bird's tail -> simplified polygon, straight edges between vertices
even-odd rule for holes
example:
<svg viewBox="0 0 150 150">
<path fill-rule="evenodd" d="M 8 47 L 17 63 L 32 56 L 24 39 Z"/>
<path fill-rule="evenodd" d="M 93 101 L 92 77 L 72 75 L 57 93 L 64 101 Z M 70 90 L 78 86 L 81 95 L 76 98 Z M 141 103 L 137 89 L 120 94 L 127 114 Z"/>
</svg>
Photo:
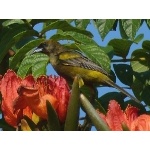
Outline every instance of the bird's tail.
<svg viewBox="0 0 150 150">
<path fill-rule="evenodd" d="M 135 97 L 130 94 L 122 88 L 116 84 L 111 80 L 107 80 L 109 81 L 105 81 L 106 83 L 113 87 L 117 89 L 124 94 L 129 97 L 133 100 L 140 104 L 142 103 Z"/>
</svg>

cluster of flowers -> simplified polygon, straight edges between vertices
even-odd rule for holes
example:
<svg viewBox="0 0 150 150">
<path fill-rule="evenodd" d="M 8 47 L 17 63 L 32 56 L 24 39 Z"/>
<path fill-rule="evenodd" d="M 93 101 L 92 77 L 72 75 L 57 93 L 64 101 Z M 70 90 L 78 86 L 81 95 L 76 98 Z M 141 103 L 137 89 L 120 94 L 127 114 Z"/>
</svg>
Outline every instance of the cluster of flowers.
<svg viewBox="0 0 150 150">
<path fill-rule="evenodd" d="M 1 75 L 0 78 L 0 91 L 2 95 L 2 99 L 1 110 L 2 110 L 5 121 L 10 125 L 16 128 L 25 114 L 27 116 L 31 119 L 32 119 L 34 113 L 38 116 L 43 119 L 47 119 L 46 99 L 50 102 L 52 106 L 55 110 L 61 123 L 65 121 L 67 110 L 68 103 L 70 95 L 70 90 L 68 85 L 65 79 L 61 77 L 44 76 L 40 76 L 40 77 L 36 79 L 31 75 L 28 76 L 22 79 L 21 78 L 17 76 L 15 72 L 11 70 L 8 70 L 3 77 Z"/>
<path fill-rule="evenodd" d="M 8 124 L 16 128 L 21 121 L 24 115 L 28 116 L 29 118 L 33 120 L 35 115 L 42 119 L 47 119 L 47 115 L 46 102 L 48 100 L 57 113 L 60 123 L 64 123 L 66 118 L 68 103 L 69 103 L 70 91 L 69 87 L 65 79 L 61 77 L 51 76 L 41 76 L 36 79 L 31 75 L 29 75 L 22 79 L 16 75 L 14 71 L 9 69 L 4 76 L 0 76 L 0 90 L 2 97 L 1 109 L 5 120 Z M 150 130 L 150 115 L 145 114 L 139 115 L 139 109 L 130 105 L 128 105 L 124 112 L 119 105 L 116 100 L 110 100 L 108 108 L 107 114 L 103 114 L 97 110 L 99 115 L 105 122 L 109 127 L 112 131 L 123 131 L 124 124 L 129 130 L 134 131 L 140 130 L 142 131 L 146 131 Z"/>
<path fill-rule="evenodd" d="M 117 101 L 113 100 L 112 99 L 109 103 L 108 110 L 106 115 L 103 114 L 98 111 L 98 112 L 100 116 L 107 124 L 112 131 L 122 131 L 125 125 L 130 131 L 150 131 L 150 115 L 145 114 L 139 115 L 139 109 L 128 104 L 127 109 L 126 107 L 125 111 L 121 110 L 121 108 Z"/>
</svg>

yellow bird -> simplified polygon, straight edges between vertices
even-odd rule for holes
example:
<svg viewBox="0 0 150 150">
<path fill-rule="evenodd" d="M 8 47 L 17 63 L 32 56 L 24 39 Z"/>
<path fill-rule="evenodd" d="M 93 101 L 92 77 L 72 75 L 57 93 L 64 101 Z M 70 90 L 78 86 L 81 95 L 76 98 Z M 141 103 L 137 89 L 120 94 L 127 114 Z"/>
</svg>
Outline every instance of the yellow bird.
<svg viewBox="0 0 150 150">
<path fill-rule="evenodd" d="M 85 83 L 90 84 L 107 84 L 117 89 L 138 103 L 140 103 L 140 101 L 136 98 L 130 94 L 122 88 L 116 84 L 111 80 L 109 76 L 111 76 L 100 66 L 99 66 L 86 57 L 81 53 L 77 51 L 75 51 L 68 49 L 59 43 L 53 40 L 47 40 L 39 45 L 34 51 L 33 53 L 37 52 L 41 52 L 46 54 L 49 56 L 51 65 L 53 66 L 57 73 L 67 79 L 74 79 L 75 76 L 78 75 L 82 78 Z"/>
</svg>

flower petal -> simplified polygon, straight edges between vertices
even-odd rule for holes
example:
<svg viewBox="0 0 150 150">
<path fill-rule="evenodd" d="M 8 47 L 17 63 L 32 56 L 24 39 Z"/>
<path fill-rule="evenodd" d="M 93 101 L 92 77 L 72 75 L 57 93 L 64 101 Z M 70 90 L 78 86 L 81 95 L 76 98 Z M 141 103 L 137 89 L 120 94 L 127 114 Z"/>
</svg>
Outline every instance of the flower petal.
<svg viewBox="0 0 150 150">
<path fill-rule="evenodd" d="M 35 80 L 33 76 L 31 75 L 27 75 L 29 76 L 25 77 L 25 79 L 23 79 L 21 83 L 23 85 L 21 86 L 25 86 L 34 87 L 35 85 Z"/>
<path fill-rule="evenodd" d="M 58 116 L 61 122 L 64 122 L 66 118 L 68 104 L 70 95 L 69 90 L 70 92 L 69 87 L 65 79 L 61 77 L 57 77 L 55 82 L 56 83 L 55 90 L 54 88 L 53 94 L 59 101 L 59 105 L 57 109 Z"/>
<path fill-rule="evenodd" d="M 131 123 L 131 130 L 134 131 L 150 131 L 150 115 L 142 114 L 144 115 L 141 115 L 137 118 Z"/>
<path fill-rule="evenodd" d="M 2 102 L 2 106 L 1 106 L 4 116 L 5 119 L 7 123 L 13 126 L 17 126 L 17 124 L 22 115 L 22 112 L 20 110 L 16 111 L 15 115 L 13 112 L 14 111 L 13 108 L 14 101 L 18 96 L 17 90 L 20 85 L 21 81 L 21 78 L 17 77 L 17 75 L 12 70 L 8 70 L 6 74 L 4 76 L 1 81 L 1 88 L 2 100 L 3 98 Z"/>
<path fill-rule="evenodd" d="M 36 114 L 40 117 L 44 119 L 47 119 L 47 113 L 46 104 L 46 100 L 48 100 L 55 109 L 58 107 L 58 100 L 56 98 L 49 94 L 46 94 L 44 90 L 45 89 L 45 85 L 43 84 L 37 84 L 37 87 L 33 88 L 34 87 L 20 87 L 19 94 L 19 96 L 16 102 L 15 109 L 16 107 L 16 110 L 23 107 L 23 108 L 27 106 L 29 106 L 35 114 Z M 22 105 L 23 102 L 26 105 Z"/>
<path fill-rule="evenodd" d="M 128 123 L 128 127 L 130 127 L 132 122 L 138 117 L 138 115 L 139 109 L 130 105 L 129 104 L 125 110 L 126 117 L 128 122 L 127 125 Z"/>
<path fill-rule="evenodd" d="M 35 105 L 38 104 L 40 101 L 39 96 L 38 89 L 30 87 L 26 87 L 22 86 L 20 87 L 19 87 L 18 91 L 19 97 L 17 97 L 17 99 L 15 101 L 14 107 L 15 111 L 19 109 L 23 109 L 27 107 L 28 105 L 29 107 L 32 106 L 34 103 Z"/>
<path fill-rule="evenodd" d="M 122 124 L 125 123 L 125 124 L 127 123 L 126 118 L 122 110 L 121 109 L 120 105 L 115 100 L 111 100 L 109 103 L 109 106 L 108 111 L 106 117 L 106 121 L 111 129 L 112 130 L 118 131 L 122 130 Z"/>
</svg>

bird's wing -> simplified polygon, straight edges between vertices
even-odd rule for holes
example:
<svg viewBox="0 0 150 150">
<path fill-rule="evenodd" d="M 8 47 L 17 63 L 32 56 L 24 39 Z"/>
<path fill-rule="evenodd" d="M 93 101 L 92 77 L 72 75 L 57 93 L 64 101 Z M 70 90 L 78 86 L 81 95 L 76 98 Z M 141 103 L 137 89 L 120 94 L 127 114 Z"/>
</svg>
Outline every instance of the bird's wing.
<svg viewBox="0 0 150 150">
<path fill-rule="evenodd" d="M 99 66 L 89 59 L 80 53 L 76 52 L 68 52 L 70 53 L 70 57 L 67 57 L 70 59 L 60 59 L 61 63 L 61 64 L 71 66 L 79 67 L 91 70 L 98 71 L 108 76 L 110 76 L 110 74 L 105 71 L 101 66 Z"/>
</svg>

